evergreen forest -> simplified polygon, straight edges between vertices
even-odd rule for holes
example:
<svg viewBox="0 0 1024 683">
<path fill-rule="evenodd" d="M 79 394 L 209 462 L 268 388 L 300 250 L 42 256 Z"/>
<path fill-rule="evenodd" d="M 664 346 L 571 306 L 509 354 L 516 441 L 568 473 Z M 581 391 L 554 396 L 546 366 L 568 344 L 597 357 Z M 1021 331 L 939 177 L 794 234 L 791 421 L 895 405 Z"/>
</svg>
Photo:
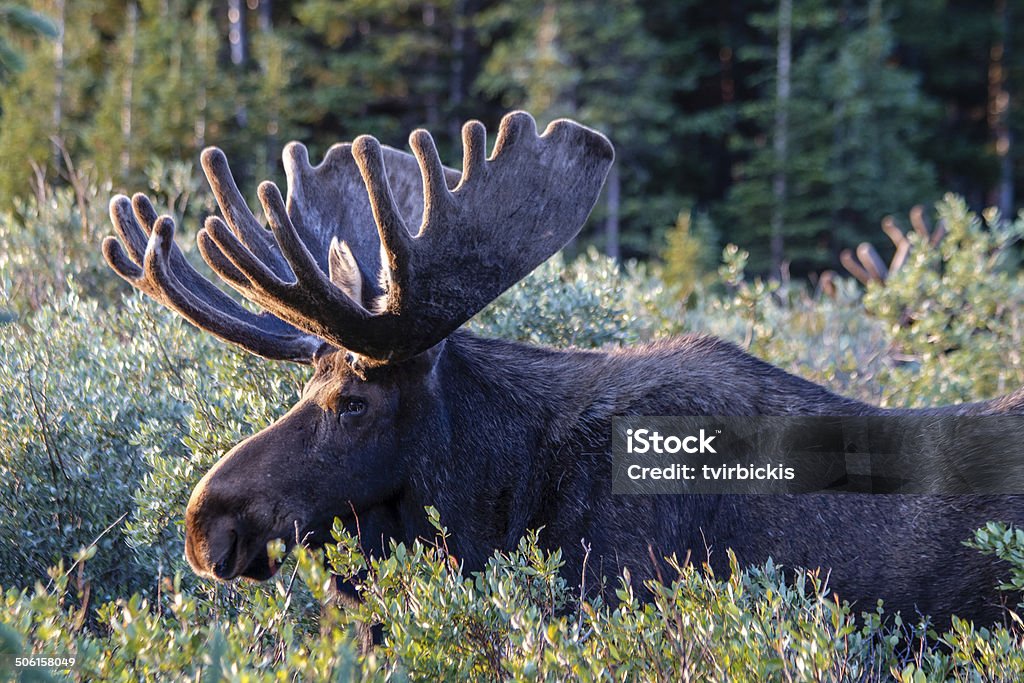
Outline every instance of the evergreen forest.
<svg viewBox="0 0 1024 683">
<path fill-rule="evenodd" d="M 1011 1 L 971 2 L 964 0 L 735 0 L 728 2 L 626 0 L 226 0 L 41 0 L 0 4 L 0 204 L 9 209 L 47 182 L 84 185 L 86 177 L 120 190 L 145 187 L 151 177 L 185 173 L 199 183 L 198 153 L 206 144 L 225 148 L 244 187 L 281 176 L 280 149 L 291 139 L 305 141 L 315 155 L 365 132 L 403 149 L 409 132 L 420 126 L 432 131 L 448 164 L 459 166 L 459 126 L 473 117 L 492 127 L 509 109 L 527 109 L 542 123 L 569 116 L 608 134 L 619 156 L 604 196 L 580 240 L 615 258 L 653 258 L 663 254 L 666 232 L 684 221 L 714 260 L 727 241 L 749 250 L 752 272 L 811 274 L 837 265 L 841 250 L 880 238 L 879 223 L 887 214 L 904 218 L 914 205 L 930 206 L 946 192 L 955 192 L 976 209 L 993 206 L 1012 219 L 1024 186 L 1019 144 L 1024 123 L 1024 32 L 1013 31 L 1016 9 Z"/>
</svg>

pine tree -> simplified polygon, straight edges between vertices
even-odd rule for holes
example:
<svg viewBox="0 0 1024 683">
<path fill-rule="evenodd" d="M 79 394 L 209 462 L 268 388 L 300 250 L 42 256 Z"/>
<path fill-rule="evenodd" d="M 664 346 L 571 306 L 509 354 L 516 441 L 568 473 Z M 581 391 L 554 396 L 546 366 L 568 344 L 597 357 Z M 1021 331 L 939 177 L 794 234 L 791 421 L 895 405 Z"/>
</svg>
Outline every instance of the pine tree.
<svg viewBox="0 0 1024 683">
<path fill-rule="evenodd" d="M 26 54 L 26 66 L 7 83 L 0 94 L 0 151 L 0 211 L 12 208 L 17 197 L 27 195 L 31 188 L 30 183 L 37 172 L 45 176 L 52 150 L 50 139 L 57 131 L 53 130 L 51 114 L 54 98 L 54 73 L 52 50 L 47 54 L 34 50 Z"/>
<path fill-rule="evenodd" d="M 780 258 L 793 263 L 797 272 L 829 266 L 840 249 L 874 237 L 878 220 L 887 213 L 905 213 L 912 205 L 933 200 L 937 195 L 932 167 L 919 159 L 925 126 L 932 109 L 913 76 L 890 61 L 893 50 L 891 31 L 876 0 L 870 0 L 867 7 L 845 12 L 809 1 L 794 4 L 791 21 L 793 50 L 785 129 L 785 154 L 779 152 L 779 99 L 770 100 L 764 93 L 741 108 L 745 137 L 736 140 L 736 151 L 741 155 L 722 215 L 737 228 L 733 238 L 751 251 L 751 268 L 779 272 Z M 776 90 L 778 65 L 764 50 L 747 54 L 762 64 L 764 88 Z M 763 14 L 752 20 L 762 28 L 764 46 L 768 36 L 778 32 L 777 15 Z M 770 245 L 773 223 L 781 231 L 782 251 L 773 257 Z M 784 191 L 780 193 L 779 178 L 784 178 Z"/>
<path fill-rule="evenodd" d="M 0 6 L 0 83 L 9 81 L 14 74 L 23 71 L 26 65 L 24 56 L 18 45 L 28 37 L 41 37 L 55 39 L 59 36 L 59 30 L 54 21 L 44 14 L 33 11 L 19 3 L 3 2 Z"/>
<path fill-rule="evenodd" d="M 108 67 L 100 101 L 88 134 L 88 144 L 93 151 L 101 176 L 116 178 L 124 187 L 145 181 L 145 171 L 153 158 L 194 162 L 202 145 L 230 141 L 236 93 L 241 89 L 237 81 L 219 74 L 216 57 L 221 41 L 212 22 L 210 4 L 201 1 L 193 7 L 183 0 L 142 0 L 137 3 L 129 1 L 121 30 L 109 52 Z"/>
<path fill-rule="evenodd" d="M 81 13 L 88 10 L 88 2 L 74 10 L 64 8 L 62 1 L 40 1 L 31 7 L 6 3 L 2 6 L 12 27 L 20 27 L 20 37 L 10 36 L 15 41 L 6 45 L 12 51 L 8 58 L 11 69 L 5 72 L 7 79 L 0 94 L 0 208 L 12 208 L 17 197 L 28 194 L 35 179 L 56 176 L 53 139 L 62 140 L 69 128 L 61 117 L 60 85 L 68 80 L 67 67 L 58 70 L 58 59 L 67 40 L 80 38 L 87 45 L 89 28 L 71 26 L 71 36 L 62 35 L 61 24 L 79 19 Z M 38 41 L 29 39 L 25 32 L 29 28 L 53 37 L 53 41 Z M 78 12 L 68 17 L 65 12 Z"/>
<path fill-rule="evenodd" d="M 848 36 L 841 46 L 834 62 L 824 69 L 822 86 L 828 88 L 831 108 L 830 120 L 833 138 L 829 156 L 828 174 L 832 247 L 852 246 L 866 239 L 874 241 L 876 224 L 884 215 L 902 213 L 917 204 L 930 205 L 939 198 L 933 166 L 921 158 L 927 129 L 925 122 L 933 117 L 934 105 L 921 93 L 918 77 L 886 63 L 894 48 L 891 29 L 883 19 L 879 0 L 872 0 L 865 25 Z"/>
<path fill-rule="evenodd" d="M 654 159 L 666 153 L 672 115 L 661 45 L 646 31 L 643 12 L 634 3 L 617 0 L 592 0 L 574 3 L 524 0 L 496 7 L 481 20 L 488 35 L 499 36 L 476 84 L 483 95 L 498 98 L 508 108 L 523 108 L 531 112 L 543 123 L 562 116 L 573 117 L 608 134 L 616 146 L 617 160 L 606 187 L 605 201 L 592 219 L 591 239 L 598 238 L 610 255 L 647 253 L 654 230 L 671 223 L 679 207 L 679 198 L 670 190 L 670 201 L 657 201 L 647 189 L 651 178 L 656 174 Z"/>
<path fill-rule="evenodd" d="M 300 43 L 306 48 L 302 74 L 307 90 L 300 106 L 305 122 L 333 132 L 333 140 L 344 140 L 369 131 L 391 145 L 405 146 L 407 132 L 422 125 L 434 133 L 443 158 L 450 163 L 457 145 L 464 104 L 466 60 L 471 48 L 466 32 L 476 3 L 465 0 L 382 0 L 371 4 L 354 0 L 304 0 L 294 10 L 303 30 Z"/>
<path fill-rule="evenodd" d="M 923 156 L 936 166 L 940 188 L 963 195 L 971 205 L 980 208 L 986 205 L 989 190 L 998 184 L 999 170 L 997 160 L 990 145 L 990 133 L 986 112 L 988 106 L 986 80 L 992 46 L 996 36 L 993 2 L 971 3 L 948 0 L 900 0 L 895 6 L 893 26 L 900 43 L 898 55 L 900 62 L 920 76 L 922 92 L 942 105 L 926 128 L 926 144 Z"/>
</svg>

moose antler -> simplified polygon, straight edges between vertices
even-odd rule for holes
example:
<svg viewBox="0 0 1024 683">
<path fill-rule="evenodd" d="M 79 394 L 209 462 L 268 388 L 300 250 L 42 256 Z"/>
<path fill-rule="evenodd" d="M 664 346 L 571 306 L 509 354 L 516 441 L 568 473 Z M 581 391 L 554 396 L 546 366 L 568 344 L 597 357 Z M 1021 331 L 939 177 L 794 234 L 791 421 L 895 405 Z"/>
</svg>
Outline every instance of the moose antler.
<svg viewBox="0 0 1024 683">
<path fill-rule="evenodd" d="M 911 243 L 904 231 L 898 227 L 894 218 L 887 215 L 882 222 L 882 229 L 897 248 L 891 261 L 887 266 L 872 244 L 865 242 L 858 246 L 855 253 L 845 248 L 840 255 L 840 260 L 845 269 L 864 285 L 875 282 L 884 284 L 892 274 L 902 267 L 910 253 Z M 929 230 L 925 221 L 923 207 L 919 205 L 912 208 L 909 215 L 912 226 L 922 239 L 922 243 L 930 247 L 936 246 L 945 236 L 945 227 L 940 222 L 933 230 Z"/>
<path fill-rule="evenodd" d="M 124 197 L 113 199 L 110 213 L 129 254 L 111 237 L 103 245 L 109 263 L 124 278 L 205 330 L 268 358 L 309 361 L 322 340 L 380 362 L 403 360 L 434 346 L 576 235 L 596 201 L 613 158 L 612 145 L 600 134 L 566 119 L 553 122 L 539 137 L 532 117 L 518 111 L 503 118 L 493 154 L 487 159 L 485 129 L 476 121 L 463 127 L 464 163 L 462 175 L 442 166 L 430 134 L 418 129 L 409 138 L 415 156 L 382 146 L 369 135 L 331 149 L 321 166 L 310 168 L 305 148 L 293 143 L 284 152 L 289 191 L 287 206 L 275 184 L 264 181 L 258 193 L 273 234 L 261 227 L 242 199 L 220 150 L 205 150 L 202 163 L 225 218 L 210 217 L 197 237 L 202 256 L 224 281 L 270 313 L 252 315 L 195 272 L 173 244 L 173 221 L 156 217 L 148 201 L 136 195 L 133 216 Z M 413 222 L 421 222 L 415 237 L 406 227 Z M 139 222 L 151 231 L 147 244 Z"/>
</svg>

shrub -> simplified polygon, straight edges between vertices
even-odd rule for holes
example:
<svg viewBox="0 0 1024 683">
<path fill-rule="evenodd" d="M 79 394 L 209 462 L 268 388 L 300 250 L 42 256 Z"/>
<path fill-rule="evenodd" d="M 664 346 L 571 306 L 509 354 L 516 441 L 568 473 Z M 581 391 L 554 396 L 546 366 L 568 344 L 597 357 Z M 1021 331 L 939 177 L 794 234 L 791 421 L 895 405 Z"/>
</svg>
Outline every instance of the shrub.
<svg viewBox="0 0 1024 683">
<path fill-rule="evenodd" d="M 708 273 L 713 271 L 717 256 L 718 235 L 707 214 L 690 211 L 683 211 L 678 214 L 675 224 L 665 232 L 665 244 L 660 255 L 663 262 L 662 278 L 681 300 L 687 301 L 698 285 L 706 281 Z"/>
<path fill-rule="evenodd" d="M 5 550 L 0 563 L 0 584 L 44 579 L 47 568 L 69 552 L 101 536 L 105 529 L 132 512 L 132 489 L 145 471 L 145 462 L 133 439 L 140 423 L 158 420 L 169 427 L 152 447 L 175 449 L 174 428 L 187 407 L 163 393 L 161 375 L 140 361 L 158 351 L 141 333 L 141 322 L 131 313 L 136 306 L 110 314 L 72 294 L 13 325 L 7 325 L 0 339 L 0 543 Z M 119 532 L 103 536 L 98 543 L 102 559 L 94 564 L 102 594 L 112 595 L 117 588 L 139 587 L 139 568 L 125 551 Z"/>
<path fill-rule="evenodd" d="M 110 185 L 90 184 L 86 193 L 78 195 L 71 187 L 57 188 L 43 184 L 32 197 L 16 200 L 16 209 L 0 212 L 0 271 L 6 281 L 8 296 L 6 304 L 15 311 L 25 314 L 67 294 L 69 280 L 74 280 L 78 291 L 100 298 L 108 298 L 118 290 L 127 291 L 118 278 L 110 279 L 99 248 L 100 236 L 107 230 L 106 203 L 104 198 L 110 196 Z"/>
<path fill-rule="evenodd" d="M 992 213 L 987 223 L 968 210 L 963 200 L 949 194 L 938 206 L 938 214 L 947 233 L 937 248 L 923 248 L 918 234 L 911 233 L 912 250 L 907 262 L 884 285 L 872 284 L 864 297 L 864 310 L 887 326 L 892 339 L 890 361 L 878 379 L 886 389 L 883 399 L 889 405 L 921 406 L 940 402 L 959 402 L 1006 393 L 1024 384 L 1024 367 L 1019 340 L 1024 332 L 1024 283 L 1019 270 L 1006 267 L 1014 245 L 1024 234 L 1024 217 L 1008 224 Z"/>
<path fill-rule="evenodd" d="M 608 345 L 625 345 L 670 332 L 679 327 L 670 317 L 674 308 L 671 295 L 659 279 L 649 275 L 639 266 L 630 263 L 622 269 L 612 260 L 591 249 L 577 261 L 566 264 L 561 253 L 555 255 L 485 309 L 471 322 L 471 328 L 483 335 L 525 342 L 558 346 L 598 347 Z"/>
<path fill-rule="evenodd" d="M 760 279 L 748 280 L 745 276 L 747 254 L 733 244 L 724 249 L 719 279 L 724 290 L 719 293 L 712 287 L 700 286 L 684 318 L 684 327 L 688 332 L 712 334 L 731 341 L 748 351 L 802 377 L 824 384 L 834 391 L 863 400 L 877 402 L 881 391 L 877 378 L 886 362 L 889 341 L 886 326 L 864 312 L 857 284 L 851 280 L 838 280 L 836 298 L 814 298 L 800 284 L 792 283 L 785 285 Z"/>
<path fill-rule="evenodd" d="M 0 584 L 44 578 L 47 569 L 73 549 L 87 544 L 118 522 L 99 542 L 101 560 L 91 563 L 95 591 L 104 596 L 151 587 L 158 576 L 184 569 L 180 522 L 190 492 L 204 472 L 235 443 L 271 423 L 295 400 L 308 373 L 302 366 L 266 362 L 217 341 L 141 295 L 127 296 L 120 308 L 106 309 L 97 299 L 81 297 L 72 279 L 71 291 L 23 317 L 0 338 L 0 518 L 0 541 L 11 550 L 0 561 Z M 658 327 L 653 295 L 627 297 L 645 290 L 641 274 L 620 274 L 609 260 L 593 255 L 566 268 L 558 256 L 483 312 L 473 326 L 485 333 L 530 340 L 562 340 L 585 346 L 629 341 Z M 616 313 L 591 327 L 586 321 L 606 309 Z M 546 277 L 557 283 L 546 288 Z"/>
<path fill-rule="evenodd" d="M 35 580 L 70 550 L 87 544 L 117 522 L 118 526 L 99 541 L 102 560 L 92 564 L 96 588 L 103 597 L 151 584 L 158 574 L 182 567 L 182 552 L 178 522 L 192 484 L 235 441 L 274 420 L 302 384 L 297 370 L 286 365 L 268 364 L 226 346 L 140 296 L 127 297 L 122 308 L 109 310 L 72 292 L 7 328 L 0 340 L 0 542 L 6 550 L 0 562 L 0 584 Z M 124 547 L 124 532 L 137 554 Z"/>
<path fill-rule="evenodd" d="M 799 570 L 791 581 L 774 565 L 743 572 L 733 563 L 729 577 L 716 577 L 691 565 L 679 566 L 667 584 L 647 584 L 655 599 L 642 603 L 628 574 L 620 579 L 616 604 L 579 599 L 580 591 L 559 576 L 560 555 L 539 550 L 537 532 L 527 536 L 513 553 L 495 553 L 482 572 L 468 577 L 446 549 L 443 529 L 435 514 L 436 538 L 392 545 L 389 557 L 369 560 L 360 553 L 358 540 L 336 528 L 338 543 L 326 549 L 333 570 L 354 580 L 364 599 L 359 607 L 342 612 L 327 599 L 330 580 L 321 554 L 298 549 L 281 575 L 266 586 L 240 586 L 234 606 L 183 590 L 179 581 L 167 579 L 156 598 L 121 598 L 97 608 L 98 630 L 84 627 L 80 608 L 62 602 L 63 594 L 81 590 L 73 572 L 55 568 L 51 587 L 8 591 L 0 598 L 0 649 L 77 656 L 72 680 L 151 681 L 191 679 L 240 681 L 307 680 L 751 680 L 764 681 L 879 680 L 924 681 L 1018 680 L 1024 673 L 1024 643 L 1020 633 L 1000 626 L 984 630 L 959 620 L 936 641 L 924 624 L 906 624 L 878 609 L 857 619 L 849 606 L 829 600 L 824 580 Z M 383 624 L 382 644 L 369 654 L 359 654 L 354 625 Z M 308 597 L 328 603 L 321 614 L 296 588 L 305 585 Z"/>
<path fill-rule="evenodd" d="M 984 528 L 977 530 L 973 538 L 965 544 L 978 550 L 984 554 L 993 556 L 1008 563 L 1010 572 L 1009 579 L 998 586 L 1001 590 L 1011 591 L 1018 598 L 1024 597 L 1024 529 L 998 522 L 989 522 Z M 1024 602 L 1018 602 L 1017 609 L 1024 609 Z"/>
<path fill-rule="evenodd" d="M 110 272 L 103 259 L 100 247 L 103 237 L 112 233 L 108 213 L 108 202 L 113 193 L 111 182 L 96 182 L 93 171 L 80 169 L 72 172 L 72 187 L 55 187 L 46 183 L 38 183 L 33 196 L 15 199 L 15 209 L 0 211 L 0 275 L 6 283 L 7 300 L 0 303 L 0 320 L 4 319 L 2 307 L 24 314 L 41 308 L 65 295 L 72 281 L 78 295 L 108 301 L 117 301 L 121 293 L 130 291 L 130 287 Z M 189 234 L 191 227 L 200 223 L 201 216 L 213 210 L 213 201 L 209 194 L 201 192 L 191 164 L 177 162 L 166 164 L 154 160 L 149 169 L 150 194 Z M 187 252 L 189 240 L 183 240 Z"/>
</svg>

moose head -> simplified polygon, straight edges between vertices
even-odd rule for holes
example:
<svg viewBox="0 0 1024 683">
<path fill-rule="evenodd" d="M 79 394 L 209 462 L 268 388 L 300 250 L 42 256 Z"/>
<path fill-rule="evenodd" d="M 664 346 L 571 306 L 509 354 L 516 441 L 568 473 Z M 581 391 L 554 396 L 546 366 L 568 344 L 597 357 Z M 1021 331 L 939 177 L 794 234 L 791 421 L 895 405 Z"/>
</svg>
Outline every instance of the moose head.
<svg viewBox="0 0 1024 683">
<path fill-rule="evenodd" d="M 420 129 L 410 135 L 411 154 L 384 146 L 368 135 L 331 148 L 320 165 L 311 166 L 305 146 L 292 142 L 283 153 L 288 186 L 287 202 L 273 182 L 263 182 L 257 191 L 270 230 L 259 223 L 239 193 L 222 152 L 212 147 L 202 153 L 202 165 L 224 217 L 209 217 L 197 236 L 201 255 L 222 280 L 266 312 L 251 313 L 197 272 L 175 244 L 173 219 L 157 214 L 145 195 L 114 197 L 109 210 L 120 240 L 108 237 L 102 246 L 108 263 L 121 277 L 200 328 L 264 358 L 310 364 L 316 369 L 296 405 L 280 420 L 234 447 L 198 482 L 186 511 L 186 557 L 197 573 L 224 580 L 240 576 L 264 580 L 276 571 L 265 550 L 269 540 L 323 542 L 335 517 L 358 524 L 360 531 L 383 542 L 413 522 L 397 513 L 404 499 L 411 479 L 424 476 L 414 458 L 452 438 L 442 393 L 446 380 L 437 369 L 448 339 L 462 324 L 576 236 L 594 205 L 615 154 L 604 136 L 570 120 L 553 121 L 540 136 L 530 115 L 518 111 L 503 118 L 492 155 L 487 158 L 485 126 L 475 121 L 464 125 L 462 173 L 443 167 L 430 134 Z"/>
</svg>

